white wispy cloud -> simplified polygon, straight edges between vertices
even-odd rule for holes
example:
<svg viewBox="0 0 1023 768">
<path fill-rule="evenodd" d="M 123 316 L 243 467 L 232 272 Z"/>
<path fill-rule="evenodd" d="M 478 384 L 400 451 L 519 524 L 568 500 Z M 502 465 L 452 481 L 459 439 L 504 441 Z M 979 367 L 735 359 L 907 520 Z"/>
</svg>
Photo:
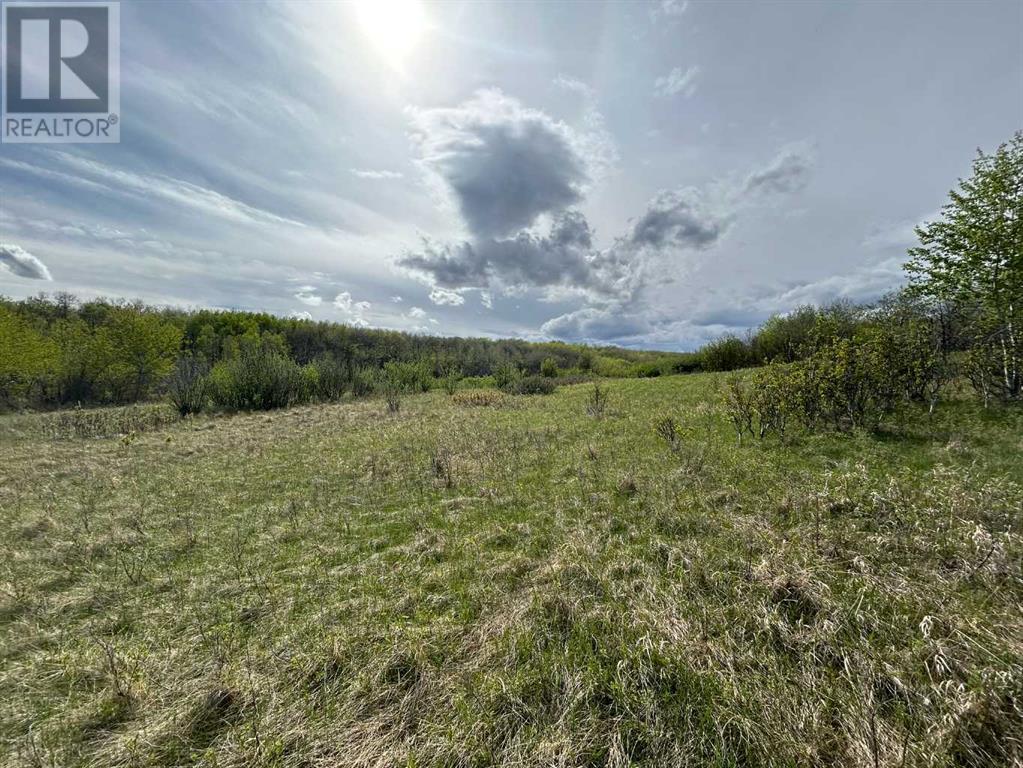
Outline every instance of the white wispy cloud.
<svg viewBox="0 0 1023 768">
<path fill-rule="evenodd" d="M 351 173 L 358 178 L 374 180 L 391 180 L 403 178 L 403 174 L 400 172 L 386 170 L 358 169 L 352 168 Z"/>
<path fill-rule="evenodd" d="M 681 93 L 690 98 L 695 93 L 701 72 L 701 67 L 694 65 L 684 70 L 680 67 L 675 67 L 666 75 L 658 77 L 654 83 L 654 90 L 657 95 L 664 97 L 674 96 Z"/>
<path fill-rule="evenodd" d="M 20 161 L 0 159 L 0 164 L 44 178 L 56 180 L 119 197 L 135 197 L 195 210 L 207 215 L 243 223 L 285 225 L 302 228 L 306 226 L 303 222 L 253 206 L 212 189 L 173 177 L 135 172 L 114 167 L 67 152 L 56 152 L 51 155 L 67 172 Z"/>
</svg>

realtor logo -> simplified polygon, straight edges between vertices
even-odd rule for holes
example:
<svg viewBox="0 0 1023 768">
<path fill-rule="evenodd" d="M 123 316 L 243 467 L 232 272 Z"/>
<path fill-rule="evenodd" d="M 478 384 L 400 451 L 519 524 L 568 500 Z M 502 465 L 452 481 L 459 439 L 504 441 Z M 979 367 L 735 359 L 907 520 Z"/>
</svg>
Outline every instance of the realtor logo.
<svg viewBox="0 0 1023 768">
<path fill-rule="evenodd" d="M 3 2 L 2 49 L 4 91 L 0 137 L 4 143 L 117 143 L 120 137 L 119 26 L 119 6 L 116 2 L 41 3 L 19 1 Z"/>
</svg>

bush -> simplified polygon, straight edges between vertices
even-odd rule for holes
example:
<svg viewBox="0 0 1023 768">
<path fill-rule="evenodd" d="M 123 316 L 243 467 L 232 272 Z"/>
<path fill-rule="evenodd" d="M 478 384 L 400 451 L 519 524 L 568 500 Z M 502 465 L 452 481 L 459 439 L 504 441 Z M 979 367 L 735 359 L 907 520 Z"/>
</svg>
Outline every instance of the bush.
<svg viewBox="0 0 1023 768">
<path fill-rule="evenodd" d="M 600 355 L 594 358 L 592 366 L 593 373 L 602 378 L 621 378 L 633 376 L 633 365 L 626 360 L 619 358 Z"/>
<path fill-rule="evenodd" d="M 317 398 L 320 390 L 320 378 L 318 368 L 312 364 L 308 364 L 300 367 L 301 383 L 301 391 L 296 402 L 308 402 Z"/>
<path fill-rule="evenodd" d="M 229 410 L 267 410 L 286 407 L 302 401 L 308 397 L 309 379 L 298 364 L 272 345 L 261 342 L 243 343 L 231 358 L 215 365 L 211 373 L 213 402 L 218 407 Z"/>
<path fill-rule="evenodd" d="M 351 378 L 351 389 L 354 397 L 365 397 L 371 394 L 376 390 L 378 374 L 376 369 L 369 367 L 361 367 L 353 370 Z"/>
<path fill-rule="evenodd" d="M 702 359 L 699 353 L 687 353 L 682 356 L 672 361 L 670 365 L 670 373 L 679 374 L 693 373 L 702 370 Z"/>
<path fill-rule="evenodd" d="M 441 384 L 445 391 L 449 395 L 454 395 L 459 388 L 459 384 L 462 374 L 461 369 L 455 364 L 446 365 L 443 371 L 443 376 L 441 380 Z"/>
<path fill-rule="evenodd" d="M 935 351 L 927 334 L 915 336 L 884 325 L 864 325 L 850 338 L 838 338 L 818 349 L 805 360 L 789 364 L 772 364 L 753 373 L 745 380 L 739 377 L 728 379 L 725 396 L 726 410 L 740 441 L 745 433 L 759 437 L 772 433 L 783 436 L 792 420 L 811 432 L 825 426 L 842 431 L 859 428 L 875 429 L 883 418 L 897 413 L 912 399 L 927 402 L 932 411 L 940 390 L 948 380 L 950 368 Z"/>
<path fill-rule="evenodd" d="M 659 377 L 662 373 L 662 369 L 659 363 L 650 362 L 638 364 L 635 369 L 635 375 L 640 378 L 650 378 Z"/>
<path fill-rule="evenodd" d="M 519 368 L 511 363 L 502 363 L 493 371 L 493 378 L 496 386 L 500 389 L 509 391 L 522 377 Z"/>
<path fill-rule="evenodd" d="M 210 396 L 211 382 L 209 375 L 209 366 L 204 359 L 188 355 L 178 359 L 167 383 L 168 394 L 172 403 L 182 417 L 187 415 L 201 412 L 205 407 Z"/>
<path fill-rule="evenodd" d="M 559 374 L 559 368 L 555 359 L 551 357 L 546 357 L 542 362 L 540 368 L 540 375 L 549 378 L 556 378 Z"/>
<path fill-rule="evenodd" d="M 730 371 L 746 367 L 752 364 L 752 356 L 748 345 L 740 339 L 734 336 L 726 336 L 704 346 L 700 352 L 702 368 L 707 371 Z"/>
<path fill-rule="evenodd" d="M 586 409 L 588 414 L 596 418 L 602 417 L 605 413 L 607 407 L 609 395 L 609 388 L 603 387 L 598 383 L 594 383 L 593 387 L 590 391 L 588 396 Z"/>
<path fill-rule="evenodd" d="M 557 386 L 554 380 L 540 376 L 527 376 L 516 381 L 507 388 L 512 394 L 523 395 L 547 395 L 551 394 L 556 390 Z"/>
<path fill-rule="evenodd" d="M 401 362 L 393 361 L 385 364 L 383 370 L 383 376 L 389 386 L 395 387 L 401 392 L 405 393 L 426 392 L 432 388 L 433 378 L 431 370 L 425 361 L 411 362 Z"/>
<path fill-rule="evenodd" d="M 327 401 L 335 401 L 340 400 L 352 385 L 353 372 L 349 364 L 332 355 L 326 355 L 318 358 L 311 364 L 317 372 L 316 395 L 319 399 Z"/>
<path fill-rule="evenodd" d="M 674 418 L 670 416 L 666 416 L 659 419 L 655 424 L 655 433 L 665 442 L 667 446 L 673 453 L 677 453 L 681 450 L 682 444 L 682 432 L 680 427 Z"/>
</svg>

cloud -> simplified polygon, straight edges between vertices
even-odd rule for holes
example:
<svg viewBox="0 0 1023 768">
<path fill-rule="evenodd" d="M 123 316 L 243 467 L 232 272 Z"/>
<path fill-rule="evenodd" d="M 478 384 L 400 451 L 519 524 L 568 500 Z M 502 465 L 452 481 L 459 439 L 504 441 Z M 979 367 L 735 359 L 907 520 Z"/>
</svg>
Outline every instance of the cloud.
<svg viewBox="0 0 1023 768">
<path fill-rule="evenodd" d="M 667 75 L 659 77 L 655 80 L 654 87 L 655 94 L 664 97 L 674 96 L 684 92 L 685 97 L 690 97 L 696 92 L 697 82 L 702 69 L 695 65 L 684 70 L 680 67 L 675 67 Z"/>
<path fill-rule="evenodd" d="M 311 321 L 313 319 L 311 314 L 306 311 L 299 311 L 297 310 L 290 313 L 289 317 L 292 319 L 299 320 Z"/>
<path fill-rule="evenodd" d="M 749 174 L 746 179 L 744 189 L 746 193 L 768 192 L 785 194 L 799 191 L 805 188 L 815 162 L 813 151 L 806 142 L 785 146 L 774 159 L 766 166 Z"/>
<path fill-rule="evenodd" d="M 320 306 L 322 303 L 322 297 L 314 293 L 315 288 L 311 286 L 303 286 L 293 295 L 296 299 L 305 304 L 311 306 Z"/>
<path fill-rule="evenodd" d="M 901 256 L 874 264 L 866 265 L 845 274 L 831 275 L 814 280 L 762 287 L 743 296 L 728 292 L 704 296 L 701 306 L 695 307 L 690 318 L 693 324 L 703 326 L 724 326 L 743 329 L 757 326 L 772 315 L 789 312 L 800 306 L 809 305 L 821 306 L 840 300 L 862 303 L 869 303 L 900 287 L 905 281 Z"/>
<path fill-rule="evenodd" d="M 687 248 L 698 250 L 706 249 L 717 242 L 723 235 L 734 218 L 734 213 L 726 210 L 715 210 L 700 190 L 690 187 L 672 191 L 661 191 L 648 203 L 646 211 L 633 225 L 628 237 L 629 242 L 636 246 Z"/>
<path fill-rule="evenodd" d="M 579 290 L 608 295 L 617 294 L 620 283 L 628 278 L 628 268 L 614 248 L 604 252 L 593 251 L 592 232 L 586 218 L 577 211 L 568 211 L 555 217 L 546 237 L 523 230 L 513 237 L 501 239 L 486 239 L 449 245 L 424 242 L 421 252 L 405 254 L 397 264 L 426 278 L 437 289 L 453 290 L 471 288 L 484 290 L 497 287 L 507 292 L 537 288 Z"/>
<path fill-rule="evenodd" d="M 655 22 L 662 19 L 677 20 L 686 12 L 689 6 L 688 0 L 660 0 L 650 12 L 651 20 Z"/>
<path fill-rule="evenodd" d="M 408 312 L 408 316 L 412 318 L 419 319 L 425 318 L 427 314 L 425 310 L 419 307 L 411 307 Z"/>
<path fill-rule="evenodd" d="M 552 81 L 555 86 L 578 94 L 588 101 L 592 101 L 596 96 L 596 91 L 590 86 L 578 79 L 570 76 L 560 74 Z"/>
<path fill-rule="evenodd" d="M 497 89 L 478 91 L 471 99 L 454 108 L 409 109 L 414 139 L 424 167 L 439 178 L 452 196 L 471 234 L 477 238 L 494 238 L 507 236 L 532 225 L 540 215 L 558 213 L 581 201 L 584 188 L 590 180 L 592 165 L 599 162 L 600 148 L 566 125 L 537 110 L 528 108 Z"/>
<path fill-rule="evenodd" d="M 390 296 L 390 300 L 394 303 L 402 303 L 404 300 L 402 296 L 398 295 Z"/>
<path fill-rule="evenodd" d="M 73 154 L 59 152 L 52 155 L 75 174 L 72 178 L 77 183 L 100 188 L 111 193 L 148 198 L 194 209 L 203 213 L 239 223 L 248 223 L 282 225 L 304 228 L 304 223 L 248 204 L 211 189 L 180 179 L 161 175 L 137 173 L 113 167 Z M 23 170 L 42 174 L 57 173 L 23 163 Z"/>
<path fill-rule="evenodd" d="M 598 341 L 621 340 L 642 335 L 651 332 L 652 327 L 648 320 L 635 313 L 627 314 L 621 306 L 614 305 L 609 307 L 587 307 L 547 320 L 541 327 L 541 333 L 547 336 L 569 341 Z"/>
<path fill-rule="evenodd" d="M 919 240 L 916 234 L 916 228 L 941 217 L 941 211 L 934 211 L 928 215 L 915 219 L 909 219 L 877 227 L 870 232 L 861 242 L 864 247 L 875 250 L 894 249 L 905 250 L 918 244 Z"/>
<path fill-rule="evenodd" d="M 384 170 L 358 169 L 352 168 L 351 173 L 358 178 L 376 180 L 384 180 L 399 179 L 403 178 L 403 174 L 399 172 Z"/>
<path fill-rule="evenodd" d="M 369 324 L 364 315 L 371 307 L 371 303 L 364 301 L 354 301 L 350 293 L 346 291 L 336 295 L 332 303 L 334 308 L 340 311 L 346 322 L 355 326 L 364 327 Z"/>
<path fill-rule="evenodd" d="M 0 243 L 0 268 L 20 277 L 38 280 L 51 281 L 52 277 L 46 265 L 36 257 L 17 245 Z"/>
<path fill-rule="evenodd" d="M 513 237 L 498 239 L 481 239 L 444 244 L 426 240 L 419 251 L 407 253 L 398 260 L 398 265 L 421 277 L 436 289 L 455 291 L 473 289 L 511 293 L 539 288 L 549 296 L 580 293 L 602 300 L 626 300 L 635 294 L 642 284 L 644 270 L 650 258 L 657 254 L 706 250 L 721 240 L 735 217 L 734 203 L 712 201 L 708 195 L 693 187 L 658 192 L 626 233 L 605 250 L 595 249 L 592 229 L 584 215 L 574 210 L 554 216 L 547 236 L 524 230 Z"/>
<path fill-rule="evenodd" d="M 822 305 L 838 300 L 846 300 L 858 303 L 870 302 L 903 285 L 906 279 L 901 256 L 877 264 L 865 266 L 843 275 L 833 275 L 813 281 L 794 284 L 771 297 L 766 306 L 773 312 L 783 312 L 804 304 Z"/>
<path fill-rule="evenodd" d="M 434 286 L 429 295 L 430 301 L 437 305 L 459 306 L 464 304 L 465 298 L 458 292 Z"/>
<path fill-rule="evenodd" d="M 682 255 L 703 252 L 717 245 L 747 208 L 756 206 L 767 197 L 787 193 L 803 186 L 812 161 L 789 146 L 764 168 L 733 181 L 721 180 L 702 189 L 687 187 L 659 191 L 647 204 L 641 214 L 630 222 L 628 229 L 604 248 L 597 247 L 591 226 L 582 212 L 573 209 L 550 216 L 547 235 L 532 227 L 504 237 L 476 237 L 451 243 L 424 240 L 420 248 L 403 254 L 396 263 L 431 287 L 431 300 L 438 304 L 463 304 L 466 291 L 479 291 L 482 305 L 491 308 L 495 291 L 509 296 L 538 291 L 542 299 L 562 301 L 579 296 L 587 302 L 580 308 L 547 320 L 542 329 L 545 336 L 569 339 L 625 339 L 653 334 L 663 337 L 669 325 L 681 323 L 677 316 L 653 321 L 639 313 L 654 286 L 667 285 L 686 271 Z M 700 328 L 686 327 L 686 334 L 703 333 Z"/>
</svg>

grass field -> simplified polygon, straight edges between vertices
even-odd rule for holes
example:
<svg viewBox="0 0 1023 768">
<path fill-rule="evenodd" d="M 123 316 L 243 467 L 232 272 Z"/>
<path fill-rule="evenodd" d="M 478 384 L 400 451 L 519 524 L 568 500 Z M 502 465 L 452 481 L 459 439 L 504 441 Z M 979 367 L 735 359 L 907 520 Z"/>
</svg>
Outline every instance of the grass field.
<svg viewBox="0 0 1023 768">
<path fill-rule="evenodd" d="M 37 416 L 0 420 L 0 764 L 15 766 L 560 766 L 691 765 L 986 766 L 1023 764 L 1023 413 L 954 402 L 878 434 L 824 435 L 738 444 L 717 402 L 722 377 L 700 376 L 614 381 L 604 417 L 587 414 L 588 385 L 569 386 L 548 397 L 505 397 L 490 405 L 459 404 L 440 391 L 405 399 L 396 415 L 378 401 L 169 423 L 159 418 L 127 437 L 78 437 Z M 655 422 L 668 414 L 683 426 L 674 450 L 655 433 Z M 101 434 L 96 417 L 85 434 Z"/>
</svg>

